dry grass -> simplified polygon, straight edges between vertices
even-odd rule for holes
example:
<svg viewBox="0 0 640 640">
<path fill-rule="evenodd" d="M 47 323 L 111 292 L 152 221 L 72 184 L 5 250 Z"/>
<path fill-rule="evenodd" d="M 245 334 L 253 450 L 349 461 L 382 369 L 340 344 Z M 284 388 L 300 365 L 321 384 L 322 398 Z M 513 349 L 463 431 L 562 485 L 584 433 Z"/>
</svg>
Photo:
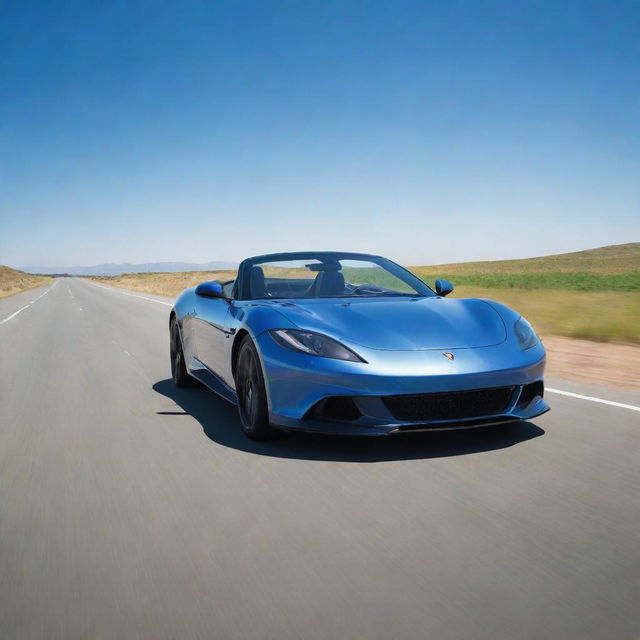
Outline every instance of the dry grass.
<svg viewBox="0 0 640 640">
<path fill-rule="evenodd" d="M 540 334 L 551 334 L 600 341 L 606 341 L 628 343 L 640 343 L 640 295 L 636 292 L 590 292 L 556 290 L 490 289 L 464 286 L 456 289 L 452 295 L 456 297 L 472 297 L 489 298 L 508 305 L 529 319 Z"/>
<path fill-rule="evenodd" d="M 0 266 L 0 298 L 4 298 L 24 291 L 44 285 L 50 282 L 51 278 L 42 276 L 38 276 L 30 274 L 4 266 Z"/>
<path fill-rule="evenodd" d="M 640 344 L 640 295 L 636 292 L 623 292 L 554 290 L 498 289 L 468 286 L 456 287 L 452 296 L 488 298 L 504 303 L 526 316 L 542 335 L 558 335 L 593 340 Z M 135 291 L 171 297 L 176 297 L 180 292 L 205 280 L 230 280 L 236 274 L 231 271 L 215 272 L 156 273 L 146 274 L 127 274 L 116 277 L 93 278 L 101 282 Z"/>
<path fill-rule="evenodd" d="M 194 272 L 162 273 L 131 273 L 118 276 L 92 277 L 91 279 L 103 283 L 124 288 L 129 290 L 175 298 L 186 288 L 192 287 L 205 280 L 216 280 L 227 281 L 235 278 L 236 271 L 196 271 Z"/>
<path fill-rule="evenodd" d="M 453 295 L 457 297 L 485 297 L 504 303 L 526 316 L 541 334 L 565 336 L 600 341 L 640 344 L 640 243 L 629 243 L 573 253 L 519 260 L 467 263 L 412 268 L 420 277 L 431 282 L 437 277 L 449 277 L 457 285 Z"/>
</svg>

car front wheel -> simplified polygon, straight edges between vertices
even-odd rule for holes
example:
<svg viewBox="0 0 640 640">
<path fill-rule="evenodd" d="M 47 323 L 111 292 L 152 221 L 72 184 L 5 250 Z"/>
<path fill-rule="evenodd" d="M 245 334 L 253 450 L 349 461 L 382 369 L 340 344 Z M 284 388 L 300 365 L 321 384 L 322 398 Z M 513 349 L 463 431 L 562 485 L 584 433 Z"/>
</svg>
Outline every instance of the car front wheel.
<svg viewBox="0 0 640 640">
<path fill-rule="evenodd" d="M 251 338 L 247 335 L 243 340 L 239 349 L 236 370 L 236 390 L 238 401 L 238 407 L 240 419 L 244 432 L 249 438 L 256 440 L 268 440 L 273 439 L 281 435 L 280 431 L 270 426 L 269 422 L 267 398 L 265 385 L 258 354 Z"/>
</svg>

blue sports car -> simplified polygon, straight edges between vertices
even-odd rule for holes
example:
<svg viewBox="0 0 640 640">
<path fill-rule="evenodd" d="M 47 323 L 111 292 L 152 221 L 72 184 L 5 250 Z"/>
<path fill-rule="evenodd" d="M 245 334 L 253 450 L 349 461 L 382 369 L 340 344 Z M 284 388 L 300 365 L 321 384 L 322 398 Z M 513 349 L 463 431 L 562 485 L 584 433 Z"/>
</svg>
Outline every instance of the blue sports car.
<svg viewBox="0 0 640 640">
<path fill-rule="evenodd" d="M 202 383 L 238 407 L 241 424 L 248 438 L 269 439 L 287 429 L 337 434 L 383 435 L 414 431 L 466 428 L 533 418 L 549 410 L 543 398 L 544 347 L 526 319 L 504 305 L 489 300 L 445 298 L 454 288 L 447 280 L 435 281 L 435 291 L 406 269 L 383 257 L 353 253 L 325 252 L 300 252 L 257 256 L 241 262 L 235 281 L 206 281 L 181 293 L 170 314 L 170 350 L 172 374 L 176 386 L 191 386 Z"/>
</svg>

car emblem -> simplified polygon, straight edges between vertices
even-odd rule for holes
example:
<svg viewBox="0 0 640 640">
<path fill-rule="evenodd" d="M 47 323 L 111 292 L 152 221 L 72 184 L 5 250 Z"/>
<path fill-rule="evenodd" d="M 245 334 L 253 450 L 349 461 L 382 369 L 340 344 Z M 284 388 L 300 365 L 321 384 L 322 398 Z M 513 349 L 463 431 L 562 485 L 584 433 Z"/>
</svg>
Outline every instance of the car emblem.
<svg viewBox="0 0 640 640">
<path fill-rule="evenodd" d="M 454 360 L 454 356 L 452 353 L 448 352 L 444 352 L 443 355 L 450 360 Z"/>
</svg>

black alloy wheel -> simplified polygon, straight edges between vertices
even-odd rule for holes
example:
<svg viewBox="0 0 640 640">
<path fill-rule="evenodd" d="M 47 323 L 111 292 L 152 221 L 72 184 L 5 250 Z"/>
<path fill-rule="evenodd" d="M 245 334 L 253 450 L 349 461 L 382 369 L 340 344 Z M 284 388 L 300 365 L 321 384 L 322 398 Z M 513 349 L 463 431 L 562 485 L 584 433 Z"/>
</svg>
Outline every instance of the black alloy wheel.
<svg viewBox="0 0 640 640">
<path fill-rule="evenodd" d="M 239 349 L 235 376 L 240 420 L 246 436 L 255 440 L 271 440 L 281 435 L 281 431 L 270 426 L 269 421 L 267 398 L 262 370 L 258 354 L 251 338 L 247 335 L 243 339 Z"/>
</svg>

